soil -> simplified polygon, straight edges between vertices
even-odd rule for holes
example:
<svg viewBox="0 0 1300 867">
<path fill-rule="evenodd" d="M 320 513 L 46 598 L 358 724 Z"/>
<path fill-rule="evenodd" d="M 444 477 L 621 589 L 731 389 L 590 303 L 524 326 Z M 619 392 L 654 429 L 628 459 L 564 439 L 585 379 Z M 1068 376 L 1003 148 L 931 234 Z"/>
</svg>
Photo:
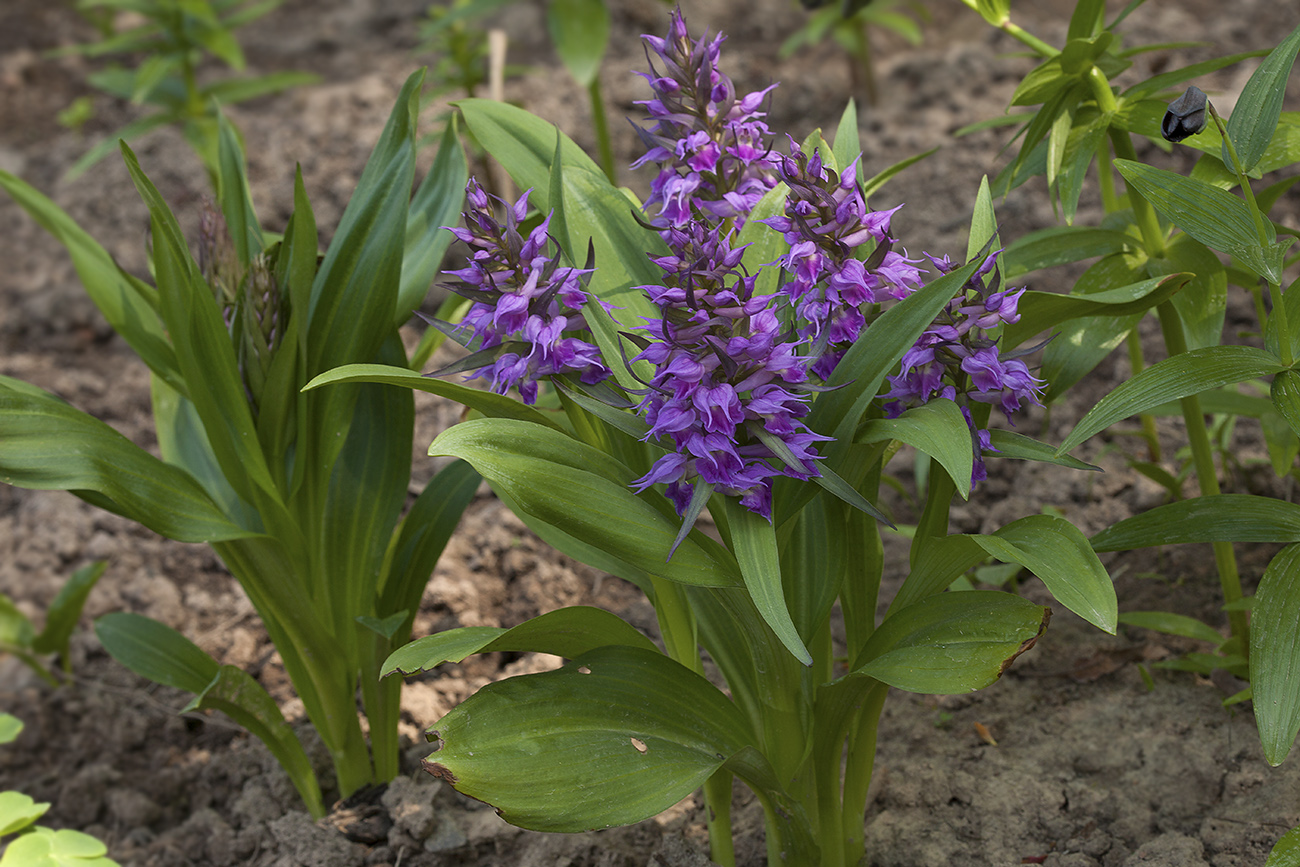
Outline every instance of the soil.
<svg viewBox="0 0 1300 867">
<path fill-rule="evenodd" d="M 289 782 L 262 747 L 221 716 L 177 714 L 187 696 L 147 684 L 113 662 L 99 646 L 88 624 L 106 611 L 135 610 L 179 629 L 216 658 L 252 671 L 297 722 L 303 714 L 248 599 L 207 547 L 171 542 L 65 494 L 0 487 L 0 590 L 38 623 L 66 576 L 92 559 L 109 562 L 72 643 L 73 683 L 52 690 L 13 658 L 0 658 L 0 705 L 27 723 L 18 743 L 0 750 L 0 789 L 17 788 L 52 805 L 43 822 L 95 833 L 123 865 L 519 865 L 523 867 L 632 867 L 706 864 L 701 806 L 695 797 L 635 827 L 572 836 L 522 832 L 418 770 L 428 748 L 418 736 L 452 706 L 491 680 L 555 665 L 554 659 L 495 654 L 444 667 L 404 689 L 405 773 L 371 804 L 340 807 L 319 824 L 306 817 Z M 1208 646 L 1129 628 L 1107 637 L 1058 607 L 1047 635 L 994 686 L 969 696 L 938 698 L 895 693 L 886 707 L 867 821 L 868 863 L 882 867 L 1038 863 L 1060 867 L 1259 865 L 1281 833 L 1300 822 L 1300 774 L 1294 759 L 1273 770 L 1264 762 L 1249 707 L 1223 708 L 1224 685 L 1150 664 Z M 300 163 L 324 235 L 335 224 L 406 75 L 429 58 L 415 53 L 425 0 L 290 0 L 242 36 L 252 73 L 296 68 L 317 73 L 322 83 L 230 109 L 246 137 L 254 199 L 264 224 L 281 227 L 292 205 L 292 164 Z M 893 226 L 910 250 L 960 255 L 978 179 L 1006 165 L 1005 128 L 952 138 L 959 127 L 1002 114 L 1028 63 L 1015 44 L 953 0 L 932 0 L 922 46 L 875 34 L 879 102 L 860 111 L 867 174 L 933 146 L 942 149 L 892 182 L 872 203 L 907 202 Z M 48 193 L 132 272 L 145 276 L 147 216 L 120 161 L 110 159 L 71 183 L 62 174 L 94 142 L 140 113 L 98 96 L 95 116 L 80 133 L 57 125 L 55 113 L 91 90 L 84 81 L 96 64 L 46 52 L 94 36 L 68 3 L 8 0 L 0 8 L 0 166 Z M 63 250 L 11 202 L 0 197 L 0 372 L 47 388 L 153 450 L 147 371 L 88 301 Z M 415 634 L 468 625 L 511 625 L 560 606 L 581 603 L 607 607 L 654 635 L 654 613 L 635 588 L 548 550 L 484 488 L 468 512 L 426 591 Z M 851 87 L 848 66 L 826 45 L 782 60 L 776 49 L 805 17 L 791 0 L 691 0 L 684 5 L 692 30 L 725 30 L 724 65 L 744 92 L 778 80 L 770 126 L 801 138 L 819 125 L 830 135 Z M 1128 468 L 1134 439 L 1097 437 L 1076 452 L 1107 471 L 1090 474 L 1010 461 L 993 461 L 990 480 L 953 512 L 953 531 L 989 531 L 1021 516 L 1054 507 L 1088 533 L 1163 501 L 1164 490 Z M 1136 10 L 1125 27 L 1133 43 L 1199 40 L 1210 44 L 1142 54 L 1127 79 L 1223 54 L 1271 46 L 1298 23 L 1294 7 L 1269 0 L 1160 0 Z M 1124 610 L 1170 609 L 1225 626 L 1207 548 L 1184 547 L 1107 557 Z M 510 61 L 531 67 L 507 87 L 507 96 L 559 125 L 592 150 L 588 103 L 550 53 L 540 2 L 520 2 L 498 17 L 510 37 Z M 602 72 L 611 114 L 637 117 L 644 84 L 627 71 L 645 63 L 636 35 L 666 30 L 666 6 L 653 0 L 609 0 L 615 35 Z M 208 181 L 179 134 L 164 130 L 136 143 L 136 153 L 193 238 Z M 1059 443 L 1087 408 L 1130 371 L 1117 354 L 1050 411 L 1030 413 L 1020 429 Z M 1231 444 L 1224 489 L 1290 496 L 1268 467 L 1258 427 L 1242 421 Z M 997 205 L 1005 240 L 1057 222 L 1039 179 Z M 420 395 L 415 483 L 434 472 L 424 446 L 456 418 L 456 409 Z M 737 789 L 737 850 L 745 867 L 764 864 L 761 817 L 747 792 Z M 1050 41 L 1062 41 L 1071 6 L 1052 0 L 1016 8 L 1017 21 Z M 1254 67 L 1245 64 L 1197 82 L 1226 110 Z M 1252 591 L 1273 549 L 1238 545 L 1244 583 Z M 1225 335 L 1238 335 L 1253 322 L 1248 294 L 1234 288 Z M 631 127 L 614 124 L 616 150 L 624 166 L 637 155 Z M 1185 152 L 1165 157 L 1151 146 L 1142 156 L 1180 170 L 1191 167 Z M 355 820 L 357 813 L 379 817 L 379 830 L 358 843 Z M 1066 290 L 1071 274 L 1035 276 L 1032 288 Z M 1164 445 L 1172 455 L 1182 439 L 1177 423 L 1161 420 Z M 1095 223 L 1100 213 L 1090 185 L 1078 221 Z M 1018 588 L 1035 601 L 1049 601 L 1036 578 Z M 910 488 L 912 468 L 903 456 L 890 469 Z M 884 602 L 904 577 L 895 556 Z M 644 194 L 649 177 L 625 172 L 625 181 Z M 308 726 L 300 732 L 325 765 Z M 1299 205 L 1284 201 L 1292 226 Z"/>
</svg>

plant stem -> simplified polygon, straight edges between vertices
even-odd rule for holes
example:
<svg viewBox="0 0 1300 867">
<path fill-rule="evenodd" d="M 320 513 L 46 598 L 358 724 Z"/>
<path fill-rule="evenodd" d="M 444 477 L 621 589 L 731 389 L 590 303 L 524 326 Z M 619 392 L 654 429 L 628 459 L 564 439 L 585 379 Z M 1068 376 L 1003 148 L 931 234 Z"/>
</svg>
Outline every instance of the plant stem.
<svg viewBox="0 0 1300 867">
<path fill-rule="evenodd" d="M 1202 496 L 1212 496 L 1220 493 L 1212 450 L 1198 396 L 1194 395 L 1180 400 L 1193 458 L 1193 463 Z M 1231 542 L 1212 542 L 1213 549 L 1225 603 L 1231 604 L 1243 598 L 1240 579 Z M 1171 357 L 1187 352 L 1187 347 L 1180 317 L 1170 301 L 1166 301 L 1157 306 L 1157 311 L 1168 352 Z M 1247 613 L 1243 611 L 1228 611 L 1232 635 L 1240 640 L 1242 655 L 1247 654 L 1249 645 Z"/>
<path fill-rule="evenodd" d="M 879 720 L 888 691 L 886 684 L 877 684 L 868 695 L 858 717 L 858 727 L 850 736 L 842 802 L 841 823 L 844 833 L 844 864 L 858 865 L 865 855 L 865 837 L 864 820 L 869 788 L 874 768 Z"/>
<path fill-rule="evenodd" d="M 588 90 L 593 118 L 593 124 L 598 146 L 601 166 L 611 185 L 617 185 L 617 167 L 615 162 L 602 93 L 598 74 L 590 84 Z"/>
<path fill-rule="evenodd" d="M 731 831 L 731 807 L 733 774 L 725 770 L 718 770 L 704 783 L 703 790 L 705 799 L 706 817 L 710 847 L 710 859 L 722 867 L 736 867 L 734 844 Z"/>
</svg>

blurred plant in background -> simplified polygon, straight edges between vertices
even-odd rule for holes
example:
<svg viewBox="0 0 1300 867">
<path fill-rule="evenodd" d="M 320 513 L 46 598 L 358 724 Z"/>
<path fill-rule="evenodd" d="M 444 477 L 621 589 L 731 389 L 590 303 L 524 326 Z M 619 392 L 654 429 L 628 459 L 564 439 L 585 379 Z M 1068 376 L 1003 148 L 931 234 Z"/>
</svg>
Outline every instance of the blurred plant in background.
<svg viewBox="0 0 1300 867">
<path fill-rule="evenodd" d="M 871 106 L 877 103 L 878 95 L 871 42 L 871 29 L 878 28 L 896 34 L 915 47 L 922 42 L 921 25 L 930 22 L 930 13 L 920 0 L 844 0 L 838 3 L 827 0 L 802 0 L 804 6 L 813 10 L 804 25 L 788 37 L 782 45 L 779 53 L 782 58 L 790 57 L 804 47 L 815 47 L 830 38 L 846 52 L 853 95 Z"/>
</svg>

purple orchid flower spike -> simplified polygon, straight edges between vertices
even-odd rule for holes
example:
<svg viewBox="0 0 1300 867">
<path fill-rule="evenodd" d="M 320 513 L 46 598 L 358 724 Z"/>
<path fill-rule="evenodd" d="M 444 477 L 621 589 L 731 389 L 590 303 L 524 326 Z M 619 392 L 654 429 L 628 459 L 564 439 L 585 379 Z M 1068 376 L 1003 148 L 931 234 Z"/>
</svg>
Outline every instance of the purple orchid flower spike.
<svg viewBox="0 0 1300 867">
<path fill-rule="evenodd" d="M 488 379 L 491 390 L 501 395 L 516 387 L 527 405 L 536 402 L 539 380 L 550 375 L 575 374 L 586 384 L 597 384 L 611 375 L 596 346 L 582 337 L 590 333 L 581 309 L 593 298 L 583 289 L 582 278 L 591 271 L 559 265 L 558 249 L 548 233 L 550 215 L 524 237 L 518 228 L 527 216 L 530 190 L 506 208 L 506 225 L 498 224 L 488 195 L 472 177 L 467 187 L 468 210 L 463 214 L 465 228 L 445 227 L 473 250 L 466 268 L 442 272 L 459 279 L 449 287 L 475 302 L 457 327 L 449 332 L 474 352 L 470 357 L 435 373 L 441 374 L 470 369 L 470 378 Z"/>
</svg>

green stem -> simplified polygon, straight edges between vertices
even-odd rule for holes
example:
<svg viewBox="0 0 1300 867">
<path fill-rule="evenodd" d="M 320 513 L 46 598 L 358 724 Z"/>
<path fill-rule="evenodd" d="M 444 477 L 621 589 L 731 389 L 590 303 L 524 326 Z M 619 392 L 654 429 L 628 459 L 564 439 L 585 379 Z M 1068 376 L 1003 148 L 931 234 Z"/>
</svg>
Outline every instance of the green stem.
<svg viewBox="0 0 1300 867">
<path fill-rule="evenodd" d="M 877 684 L 868 695 L 858 717 L 858 727 L 850 737 L 843 793 L 841 826 L 844 830 L 844 863 L 854 865 L 861 863 L 865 853 L 865 836 L 864 821 L 869 788 L 874 768 L 879 720 L 889 688 L 883 684 Z"/>
<path fill-rule="evenodd" d="M 718 770 L 703 785 L 706 810 L 706 820 L 710 845 L 710 859 L 721 867 L 735 867 L 736 863 L 734 844 L 731 831 L 731 807 L 733 774 L 725 770 Z"/>
<path fill-rule="evenodd" d="M 945 470 L 936 462 L 931 460 L 928 490 L 925 507 L 917 526 L 910 550 L 909 565 L 914 567 L 921 549 L 930 537 L 946 536 L 948 532 L 950 506 L 956 491 L 956 486 Z"/>
<path fill-rule="evenodd" d="M 1029 47 L 1042 57 L 1049 58 L 1059 55 L 1060 51 L 1012 22 L 1008 19 L 1000 24 L 999 28 Z"/>
<path fill-rule="evenodd" d="M 1130 185 L 1126 185 L 1129 203 L 1141 235 L 1148 258 L 1163 258 L 1166 249 L 1165 233 L 1161 228 L 1158 218 L 1153 208 L 1139 192 Z M 1118 158 L 1135 161 L 1137 157 L 1128 132 L 1111 127 L 1110 134 L 1115 153 Z"/>
<path fill-rule="evenodd" d="M 1104 211 L 1108 214 L 1116 212 L 1120 209 L 1118 197 L 1115 189 L 1114 174 L 1110 157 L 1110 146 L 1104 138 L 1098 149 L 1098 175 L 1100 191 Z"/>
<path fill-rule="evenodd" d="M 1180 400 L 1193 459 L 1193 463 L 1202 496 L 1213 496 L 1220 493 L 1212 450 L 1198 396 L 1193 395 Z M 1212 546 L 1218 570 L 1225 603 L 1231 604 L 1242 598 L 1241 583 L 1231 542 L 1213 542 Z M 1170 358 L 1188 352 L 1181 319 L 1170 301 L 1165 301 L 1156 308 Z M 1228 612 L 1232 635 L 1240 640 L 1242 654 L 1247 654 L 1249 646 L 1247 613 L 1242 610 Z"/>
<path fill-rule="evenodd" d="M 593 124 L 598 146 L 601 167 L 611 184 L 617 185 L 617 172 L 602 94 L 599 76 L 595 76 L 588 88 L 589 97 L 593 116 Z"/>
<path fill-rule="evenodd" d="M 1143 435 L 1147 442 L 1149 459 L 1153 462 L 1159 462 L 1161 458 L 1161 451 L 1158 435 L 1153 416 L 1148 413 L 1143 413 L 1140 417 Z M 1126 340 L 1132 377 L 1142 372 L 1145 366 L 1142 344 L 1139 331 L 1135 328 L 1129 332 Z"/>
</svg>

